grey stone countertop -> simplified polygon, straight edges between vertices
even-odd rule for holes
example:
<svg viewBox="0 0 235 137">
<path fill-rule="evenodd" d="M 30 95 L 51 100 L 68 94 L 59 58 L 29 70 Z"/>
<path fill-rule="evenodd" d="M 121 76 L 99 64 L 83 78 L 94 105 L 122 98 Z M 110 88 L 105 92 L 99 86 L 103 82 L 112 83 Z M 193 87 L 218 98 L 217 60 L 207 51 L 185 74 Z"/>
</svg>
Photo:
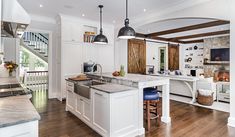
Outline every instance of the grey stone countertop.
<svg viewBox="0 0 235 137">
<path fill-rule="evenodd" d="M 166 77 L 164 77 L 166 78 L 153 76 L 148 75 L 134 74 L 127 73 L 124 77 L 118 76 L 113 76 L 112 73 L 103 73 L 102 76 L 105 77 L 111 78 L 113 79 L 122 80 L 134 82 L 145 82 L 154 81 L 166 79 L 170 79 Z M 100 73 L 86 73 L 89 77 L 89 75 L 100 76 Z"/>
<path fill-rule="evenodd" d="M 93 88 L 97 90 L 103 91 L 109 93 L 111 93 L 122 92 L 130 90 L 134 90 L 137 89 L 132 87 L 116 84 L 111 83 L 107 83 L 105 84 L 90 86 Z"/>
<path fill-rule="evenodd" d="M 40 120 L 40 116 L 36 110 L 33 105 L 30 101 L 28 96 L 26 95 L 22 96 L 14 96 L 10 97 L 0 98 L 0 128 L 19 124 L 37 120 Z"/>
</svg>

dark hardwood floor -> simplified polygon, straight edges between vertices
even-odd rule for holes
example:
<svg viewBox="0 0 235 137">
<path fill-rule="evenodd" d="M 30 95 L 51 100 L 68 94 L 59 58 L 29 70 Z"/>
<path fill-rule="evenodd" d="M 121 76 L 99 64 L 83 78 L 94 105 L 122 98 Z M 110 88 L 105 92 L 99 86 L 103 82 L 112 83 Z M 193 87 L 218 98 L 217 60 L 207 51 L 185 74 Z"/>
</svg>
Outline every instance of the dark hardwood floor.
<svg viewBox="0 0 235 137">
<path fill-rule="evenodd" d="M 174 101 L 171 101 L 170 108 L 171 106 L 171 115 L 172 121 L 171 125 L 167 125 L 159 121 L 152 121 L 152 130 L 148 133 L 146 133 L 146 137 L 235 137 L 235 128 L 227 127 L 227 118 L 229 117 L 229 113 L 211 110 L 190 105 Z M 47 100 L 47 95 L 46 91 L 45 93 L 34 93 L 33 96 L 32 101 L 41 116 L 41 119 L 39 123 L 39 133 L 40 137 L 100 137 L 100 135 L 98 134 L 77 118 L 72 114 L 65 111 L 65 101 L 61 102 L 56 99 Z"/>
</svg>

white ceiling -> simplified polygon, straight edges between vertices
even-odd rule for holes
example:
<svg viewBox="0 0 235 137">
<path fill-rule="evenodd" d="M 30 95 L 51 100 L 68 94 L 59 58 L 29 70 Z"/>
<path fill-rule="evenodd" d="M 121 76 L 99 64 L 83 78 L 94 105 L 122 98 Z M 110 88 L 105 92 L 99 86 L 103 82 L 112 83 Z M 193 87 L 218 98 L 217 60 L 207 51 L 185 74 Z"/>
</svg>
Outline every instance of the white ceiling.
<svg viewBox="0 0 235 137">
<path fill-rule="evenodd" d="M 99 10 L 97 6 L 100 4 L 104 4 L 103 14 L 104 22 L 109 23 L 113 23 L 114 19 L 116 23 L 123 23 L 123 21 L 125 17 L 125 0 L 18 0 L 21 5 L 26 9 L 26 11 L 32 14 L 40 15 L 41 16 L 54 17 L 60 13 L 75 16 L 82 17 L 82 14 L 85 14 L 84 18 L 95 20 L 99 20 Z M 138 16 L 144 16 L 151 13 L 156 13 L 168 8 L 179 5 L 182 6 L 183 4 L 190 3 L 190 2 L 194 4 L 195 0 L 129 0 L 129 15 L 130 19 Z M 40 4 L 44 5 L 40 8 Z M 144 12 L 144 9 L 146 9 L 146 12 Z"/>
</svg>

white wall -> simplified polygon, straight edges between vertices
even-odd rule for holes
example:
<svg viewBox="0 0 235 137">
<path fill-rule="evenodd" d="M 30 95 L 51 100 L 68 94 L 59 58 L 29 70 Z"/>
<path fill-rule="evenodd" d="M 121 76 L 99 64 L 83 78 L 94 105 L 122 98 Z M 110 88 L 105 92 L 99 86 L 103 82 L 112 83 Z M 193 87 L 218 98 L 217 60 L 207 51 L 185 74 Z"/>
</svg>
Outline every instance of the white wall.
<svg viewBox="0 0 235 137">
<path fill-rule="evenodd" d="M 193 66 L 203 66 L 203 62 L 200 63 L 200 60 L 203 61 L 203 56 L 199 56 L 196 54 L 203 54 L 203 50 L 194 50 L 193 48 L 196 44 L 198 48 L 203 48 L 203 43 L 195 43 L 193 44 L 180 44 L 180 48 L 179 53 L 180 57 L 179 61 L 180 59 L 180 69 L 184 76 L 185 75 L 190 75 L 190 70 L 195 69 L 193 70 L 197 70 L 197 76 L 199 76 L 199 74 L 204 73 L 204 70 L 202 69 L 198 69 L 194 68 L 190 69 L 189 68 L 185 68 L 185 64 L 189 64 Z M 192 57 L 192 62 L 190 63 L 185 63 L 185 58 L 189 58 L 188 57 Z M 187 56 L 185 55 L 189 55 L 191 53 L 195 54 L 192 56 L 185 57 Z M 186 49 L 190 48 L 191 46 L 192 50 L 186 50 Z"/>
<path fill-rule="evenodd" d="M 168 55 L 167 56 L 168 52 L 168 47 L 167 45 L 169 44 L 165 44 L 150 42 L 146 42 L 146 65 L 154 65 L 155 70 L 154 71 L 156 74 L 158 70 L 159 72 L 159 60 L 160 62 L 159 55 L 159 48 L 166 48 L 166 69 L 168 69 L 168 57 L 167 59 Z M 146 71 L 148 71 L 147 69 Z"/>
<path fill-rule="evenodd" d="M 3 51 L 3 56 L 1 53 L 0 57 L 1 61 L 0 68 L 0 77 L 9 77 L 9 74 L 7 70 L 4 66 L 4 61 L 12 61 L 16 63 L 17 64 L 19 64 L 19 42 L 20 42 L 18 38 L 8 38 L 2 37 L 1 40 L 1 47 L 2 49 L 0 51 Z M 17 76 L 18 79 L 19 67 L 18 69 L 17 67 L 16 72 L 13 72 L 13 76 Z"/>
</svg>

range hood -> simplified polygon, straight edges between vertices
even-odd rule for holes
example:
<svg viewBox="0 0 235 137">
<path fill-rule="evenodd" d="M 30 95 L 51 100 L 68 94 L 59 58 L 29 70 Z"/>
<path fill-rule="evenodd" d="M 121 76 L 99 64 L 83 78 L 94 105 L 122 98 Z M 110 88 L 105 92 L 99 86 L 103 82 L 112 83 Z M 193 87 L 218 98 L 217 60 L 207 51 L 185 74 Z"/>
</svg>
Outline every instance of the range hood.
<svg viewBox="0 0 235 137">
<path fill-rule="evenodd" d="M 1 24 L 1 37 L 7 37 L 18 38 L 22 36 L 23 34 L 23 33 L 29 24 L 31 20 L 29 15 L 28 14 L 24 9 L 18 2 L 17 0 L 2 0 L 2 7 Z"/>
</svg>

